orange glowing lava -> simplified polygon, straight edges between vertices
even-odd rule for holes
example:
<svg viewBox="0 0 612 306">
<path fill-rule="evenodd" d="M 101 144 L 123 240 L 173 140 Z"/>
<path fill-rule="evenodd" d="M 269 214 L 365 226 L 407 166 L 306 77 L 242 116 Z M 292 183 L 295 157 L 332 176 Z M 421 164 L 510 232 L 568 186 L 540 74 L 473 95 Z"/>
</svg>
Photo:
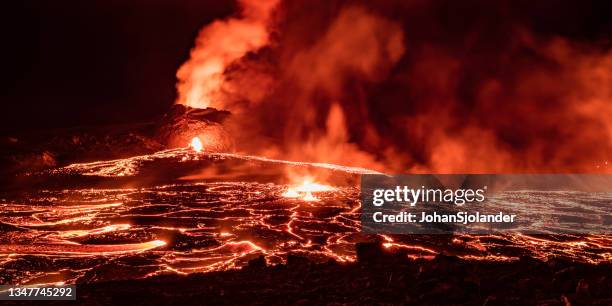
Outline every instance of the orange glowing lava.
<svg viewBox="0 0 612 306">
<path fill-rule="evenodd" d="M 202 142 L 199 137 L 193 137 L 189 146 L 190 147 L 197 152 L 201 152 L 203 147 L 203 146 Z"/>
<path fill-rule="evenodd" d="M 319 198 L 315 197 L 311 192 L 306 192 L 306 193 L 302 198 L 302 200 L 307 201 L 319 201 Z"/>
<path fill-rule="evenodd" d="M 290 187 L 282 194 L 283 197 L 290 198 L 298 198 L 305 201 L 316 201 L 320 200 L 312 194 L 318 192 L 332 191 L 336 189 L 331 186 L 318 183 L 314 182 L 312 178 L 306 177 L 308 178 L 304 178 L 302 184 Z"/>
</svg>

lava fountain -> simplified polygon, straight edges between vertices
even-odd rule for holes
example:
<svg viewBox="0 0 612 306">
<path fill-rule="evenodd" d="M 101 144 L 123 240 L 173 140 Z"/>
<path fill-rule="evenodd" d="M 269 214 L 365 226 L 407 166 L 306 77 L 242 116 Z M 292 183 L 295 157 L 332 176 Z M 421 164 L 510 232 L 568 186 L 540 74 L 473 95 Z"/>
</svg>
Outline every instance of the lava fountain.
<svg viewBox="0 0 612 306">
<path fill-rule="evenodd" d="M 313 181 L 313 178 L 309 177 L 304 177 L 301 184 L 288 187 L 282 196 L 286 198 L 298 198 L 305 201 L 320 201 L 317 197 L 312 194 L 314 193 L 332 191 L 337 189 L 331 186 L 318 183 Z"/>
<path fill-rule="evenodd" d="M 201 152 L 203 148 L 203 144 L 199 137 L 193 137 L 189 145 L 193 150 L 197 152 Z"/>
</svg>

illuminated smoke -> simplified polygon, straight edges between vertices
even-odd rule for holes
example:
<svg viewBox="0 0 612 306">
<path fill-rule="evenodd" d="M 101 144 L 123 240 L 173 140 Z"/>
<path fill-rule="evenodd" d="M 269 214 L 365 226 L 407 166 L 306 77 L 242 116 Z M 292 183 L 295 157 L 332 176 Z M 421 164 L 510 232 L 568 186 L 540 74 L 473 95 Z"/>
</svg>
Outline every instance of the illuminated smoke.
<svg viewBox="0 0 612 306">
<path fill-rule="evenodd" d="M 612 96 L 609 85 L 612 81 L 612 52 L 600 43 L 600 38 L 582 41 L 551 32 L 550 28 L 564 28 L 560 24 L 541 26 L 517 18 L 525 9 L 478 2 L 478 10 L 463 2 L 386 2 L 352 4 L 348 1 L 315 1 L 298 4 L 287 1 L 275 8 L 279 19 L 271 23 L 269 13 L 251 23 L 261 25 L 262 43 L 227 60 L 217 60 L 222 56 L 195 56 L 178 73 L 205 76 L 197 82 L 186 82 L 181 78 L 184 88 L 194 88 L 192 84 L 206 84 L 192 91 L 191 98 L 181 91 L 181 103 L 199 106 L 212 105 L 230 110 L 234 115 L 226 125 L 239 144 L 238 150 L 274 158 L 304 161 L 327 162 L 393 172 L 609 172 L 612 152 Z M 197 46 L 205 46 L 200 39 L 237 20 L 248 20 L 235 18 L 213 24 L 203 30 Z M 213 74 L 192 72 L 205 71 L 208 62 L 220 62 Z M 289 176 L 302 177 L 311 173 L 293 173 Z M 535 5 L 534 12 L 549 12 Z"/>
<path fill-rule="evenodd" d="M 352 143 L 350 126 L 345 107 L 348 101 L 363 109 L 367 101 L 360 99 L 347 101 L 347 86 L 352 84 L 356 90 L 384 80 L 394 65 L 404 53 L 404 37 L 400 24 L 378 15 L 361 6 L 350 5 L 340 9 L 318 35 L 309 39 L 295 33 L 283 35 L 283 24 L 279 29 L 281 39 L 270 52 L 276 56 L 273 60 L 261 59 L 254 64 L 252 60 L 244 61 L 242 68 L 249 67 L 231 75 L 234 86 L 251 92 L 253 87 L 244 83 L 243 79 L 235 76 L 248 72 L 264 79 L 261 75 L 268 71 L 275 80 L 274 85 L 264 84 L 272 89 L 263 99 L 247 102 L 248 115 L 235 117 L 235 134 L 243 138 L 240 142 L 247 149 L 254 149 L 258 154 L 285 159 L 318 162 L 325 162 L 379 169 L 384 168 L 372 155 L 364 151 L 356 144 Z M 313 173 L 290 173 L 290 177 L 301 177 Z M 272 139 L 275 143 L 263 145 L 267 139 Z M 309 26 L 304 24 L 304 30 Z"/>
<path fill-rule="evenodd" d="M 513 48 L 498 54 L 507 61 L 498 63 L 500 69 L 507 69 L 506 75 L 493 75 L 479 79 L 473 86 L 472 93 L 473 97 L 467 100 L 459 95 L 465 73 L 472 73 L 475 68 L 466 66 L 466 61 L 438 48 L 428 50 L 419 56 L 420 61 L 410 74 L 409 80 L 412 88 L 425 94 L 415 101 L 418 112 L 397 115 L 394 119 L 398 124 L 412 127 L 394 135 L 396 144 L 404 136 L 412 145 L 417 138 L 422 149 L 409 151 L 425 157 L 422 162 L 414 163 L 410 171 L 447 173 L 468 172 L 503 172 L 507 171 L 534 172 L 599 172 L 612 170 L 604 167 L 612 149 L 612 93 L 609 87 L 612 81 L 612 53 L 584 47 L 562 38 L 542 39 L 523 31 L 517 31 L 512 39 Z M 525 50 L 533 54 L 534 60 L 530 61 L 519 58 Z M 433 71 L 435 75 L 423 78 L 424 73 Z"/>
<path fill-rule="evenodd" d="M 289 158 L 329 162 L 352 165 L 357 165 L 378 169 L 382 168 L 373 158 L 351 142 L 347 119 L 342 103 L 349 97 L 346 90 L 359 90 L 365 86 L 382 80 L 387 76 L 388 72 L 404 53 L 403 33 L 400 25 L 366 10 L 359 6 L 350 6 L 343 9 L 316 43 L 300 51 L 284 66 L 287 79 L 295 81 L 295 86 L 286 98 L 293 101 L 286 114 L 290 119 L 286 121 L 284 140 Z M 359 108 L 365 106 L 366 100 L 355 99 L 349 102 Z M 346 88 L 349 83 L 353 84 L 354 88 Z"/>
<path fill-rule="evenodd" d="M 223 89 L 225 83 L 223 73 L 227 67 L 250 52 L 255 51 L 268 43 L 269 37 L 267 26 L 272 12 L 278 1 L 274 0 L 240 0 L 241 11 L 239 16 L 215 22 L 202 29 L 196 41 L 196 45 L 191 52 L 191 57 L 177 72 L 178 83 L 177 88 L 179 96 L 177 103 L 184 104 L 195 108 L 218 107 L 224 106 L 216 98 Z"/>
</svg>

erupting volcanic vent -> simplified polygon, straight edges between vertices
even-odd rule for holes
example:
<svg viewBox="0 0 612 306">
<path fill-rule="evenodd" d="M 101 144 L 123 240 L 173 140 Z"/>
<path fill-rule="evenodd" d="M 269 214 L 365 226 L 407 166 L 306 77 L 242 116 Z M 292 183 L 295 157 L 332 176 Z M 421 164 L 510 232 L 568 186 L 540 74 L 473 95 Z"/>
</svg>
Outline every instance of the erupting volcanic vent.
<svg viewBox="0 0 612 306">
<path fill-rule="evenodd" d="M 520 20 L 500 22 L 523 11 L 482 1 L 478 9 L 465 8 L 460 1 L 369 1 L 320 1 L 238 0 L 236 14 L 203 26 L 187 59 L 177 70 L 177 104 L 158 121 L 114 134 L 53 135 L 52 141 L 37 144 L 38 152 L 9 158 L 20 172 L 0 193 L 0 284 L 92 283 L 109 280 L 147 278 L 155 275 L 218 271 L 241 267 L 262 256 L 268 264 L 285 263 L 290 255 L 299 255 L 315 262 L 355 262 L 357 243 L 376 242 L 390 250 L 403 250 L 408 258 L 429 259 L 441 254 L 454 255 L 468 262 L 511 262 L 523 257 L 543 259 L 561 258 L 576 262 L 596 264 L 612 261 L 612 239 L 606 235 L 389 235 L 361 233 L 359 183 L 361 174 L 418 173 L 610 172 L 612 145 L 612 53 L 608 42 L 597 37 L 577 41 L 568 33 L 549 33 L 547 29 Z M 451 18 L 449 11 L 462 17 Z"/>
<path fill-rule="evenodd" d="M 203 145 L 201 141 L 198 137 L 194 137 L 191 141 L 190 146 L 192 148 L 197 152 L 201 152 L 203 148 Z"/>
</svg>

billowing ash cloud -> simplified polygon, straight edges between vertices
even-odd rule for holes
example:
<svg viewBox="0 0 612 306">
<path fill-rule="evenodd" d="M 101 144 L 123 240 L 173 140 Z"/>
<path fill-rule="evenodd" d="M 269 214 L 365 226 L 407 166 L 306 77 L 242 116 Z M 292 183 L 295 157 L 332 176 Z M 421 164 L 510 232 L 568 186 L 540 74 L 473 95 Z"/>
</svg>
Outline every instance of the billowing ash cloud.
<svg viewBox="0 0 612 306">
<path fill-rule="evenodd" d="M 254 52 L 268 44 L 269 38 L 267 27 L 272 11 L 277 4 L 279 0 L 242 0 L 238 2 L 242 11 L 238 16 L 224 20 L 217 21 L 203 28 L 199 34 L 195 46 L 191 52 L 191 57 L 177 72 L 178 83 L 177 87 L 179 95 L 177 103 L 199 108 L 205 108 L 211 106 L 219 106 L 217 97 L 224 88 L 226 82 L 223 75 L 228 66 L 245 56 L 249 52 Z"/>
<path fill-rule="evenodd" d="M 490 3 L 486 1 L 449 2 L 395 1 L 366 2 L 350 1 L 311 1 L 300 3 L 286 1 L 258 19 L 265 38 L 224 59 L 212 78 L 199 64 L 217 56 L 194 56 L 179 72 L 189 66 L 202 79 L 189 85 L 199 103 L 191 103 L 181 91 L 182 103 L 197 106 L 214 106 L 228 109 L 236 114 L 233 126 L 241 150 L 277 157 L 354 165 L 398 172 L 591 172 L 610 171 L 607 165 L 612 147 L 612 53 L 609 48 L 610 34 L 593 32 L 577 8 L 513 2 Z M 229 26 L 231 19 L 204 28 L 201 37 L 212 36 L 213 29 Z M 566 23 L 582 26 L 589 35 L 580 35 Z M 211 89 L 205 81 L 217 84 Z M 551 14 L 564 18 L 548 18 Z"/>
</svg>

